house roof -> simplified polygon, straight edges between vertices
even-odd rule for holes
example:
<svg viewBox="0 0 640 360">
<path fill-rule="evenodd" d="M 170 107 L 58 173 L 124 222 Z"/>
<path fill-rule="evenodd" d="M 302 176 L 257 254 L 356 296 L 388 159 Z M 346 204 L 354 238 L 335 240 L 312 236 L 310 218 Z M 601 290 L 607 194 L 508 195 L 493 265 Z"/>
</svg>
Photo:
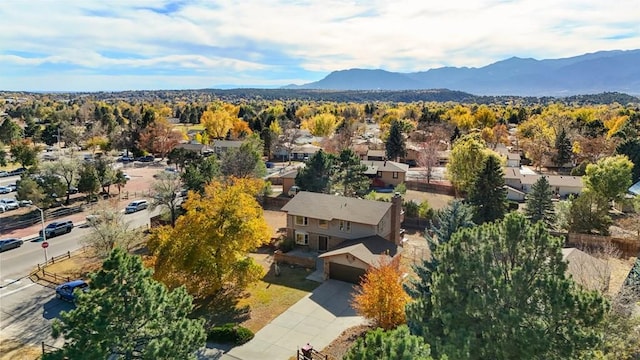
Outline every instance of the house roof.
<svg viewBox="0 0 640 360">
<path fill-rule="evenodd" d="M 310 144 L 306 144 L 302 145 L 298 145 L 293 147 L 292 152 L 297 153 L 314 153 L 321 149 L 319 146 L 317 146 Z"/>
<path fill-rule="evenodd" d="M 290 200 L 282 209 L 291 215 L 302 216 L 330 221 L 334 219 L 342 220 L 371 225 L 377 225 L 391 207 L 391 203 L 379 201 L 361 199 L 341 196 L 301 191 Z"/>
<path fill-rule="evenodd" d="M 386 158 L 386 151 L 384 150 L 369 149 L 367 152 L 367 156 L 380 157 L 384 158 L 385 156 Z"/>
<path fill-rule="evenodd" d="M 401 249 L 396 244 L 376 235 L 363 238 L 348 240 L 338 245 L 338 247 L 333 250 L 320 255 L 319 258 L 324 258 L 344 254 L 350 254 L 362 261 L 372 266 L 378 264 L 381 256 L 390 256 L 392 257 L 399 253 Z"/>
<path fill-rule="evenodd" d="M 375 161 L 367 160 L 360 163 L 368 166 L 368 168 L 365 172 L 365 174 L 375 174 L 380 171 L 385 172 L 402 172 L 406 173 L 410 165 L 391 161 Z"/>
<path fill-rule="evenodd" d="M 199 152 L 203 152 L 205 150 L 209 149 L 209 146 L 203 144 L 195 143 L 181 143 L 176 145 L 176 148 L 182 148 L 187 150 Z"/>
<path fill-rule="evenodd" d="M 296 168 L 286 172 L 279 176 L 281 178 L 293 178 L 295 179 L 298 173 L 299 169 L 300 168 Z"/>
<path fill-rule="evenodd" d="M 214 147 L 219 148 L 239 148 L 243 143 L 243 141 L 239 140 L 214 140 L 213 145 Z"/>
<path fill-rule="evenodd" d="M 532 185 L 542 176 L 546 177 L 551 187 L 558 187 L 562 186 L 567 187 L 583 187 L 582 177 L 578 176 L 556 175 L 543 175 L 537 174 L 533 175 L 529 174 L 524 174 L 517 168 L 505 168 L 505 179 L 519 179 L 521 184 L 525 184 Z"/>
</svg>

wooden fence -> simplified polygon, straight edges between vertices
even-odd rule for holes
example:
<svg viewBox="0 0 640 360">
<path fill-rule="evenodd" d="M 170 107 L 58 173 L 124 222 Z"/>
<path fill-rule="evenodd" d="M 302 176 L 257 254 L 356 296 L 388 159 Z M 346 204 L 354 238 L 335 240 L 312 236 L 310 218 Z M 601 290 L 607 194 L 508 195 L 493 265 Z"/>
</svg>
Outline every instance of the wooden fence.
<svg viewBox="0 0 640 360">
<path fill-rule="evenodd" d="M 612 245 L 619 251 L 623 257 L 637 257 L 640 252 L 640 239 L 617 238 L 615 237 L 593 235 L 589 234 L 569 233 L 566 238 L 566 243 L 571 246 L 601 249 L 606 247 Z"/>
<path fill-rule="evenodd" d="M 300 266 L 306 268 L 311 269 L 315 269 L 316 265 L 316 261 L 314 258 L 310 258 L 288 255 L 278 250 L 274 252 L 274 261 L 278 263 L 282 263 Z"/>
<path fill-rule="evenodd" d="M 60 260 L 69 259 L 71 255 L 69 250 L 67 252 L 61 255 L 49 258 L 46 263 L 41 263 L 37 264 L 38 271 L 42 270 L 47 266 L 50 264 L 54 264 L 57 260 L 59 262 Z"/>
<path fill-rule="evenodd" d="M 454 187 L 449 184 L 443 183 L 436 183 L 434 182 L 428 183 L 425 181 L 408 180 L 405 183 L 407 189 L 416 191 L 436 193 L 447 195 L 454 196 L 456 195 Z"/>
<path fill-rule="evenodd" d="M 425 230 L 425 229 L 429 224 L 429 220 L 425 218 L 416 218 L 406 217 L 405 215 L 402 225 L 405 229 L 406 228 L 421 230 Z"/>
</svg>

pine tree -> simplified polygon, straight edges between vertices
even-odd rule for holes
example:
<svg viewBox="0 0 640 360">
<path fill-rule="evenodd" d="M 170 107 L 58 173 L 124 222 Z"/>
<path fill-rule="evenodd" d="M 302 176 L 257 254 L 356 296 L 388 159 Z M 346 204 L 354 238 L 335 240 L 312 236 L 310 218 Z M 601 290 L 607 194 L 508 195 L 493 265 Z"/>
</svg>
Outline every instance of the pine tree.
<svg viewBox="0 0 640 360">
<path fill-rule="evenodd" d="M 500 160 L 495 155 L 490 155 L 484 162 L 483 166 L 480 171 L 476 176 L 470 191 L 469 198 L 470 204 L 474 206 L 474 222 L 480 224 L 500 219 L 504 216 L 507 210 L 505 184 L 503 171 L 500 164 Z"/>
<path fill-rule="evenodd" d="M 401 326 L 393 330 L 385 331 L 379 328 L 368 332 L 364 338 L 360 338 L 356 343 L 347 353 L 343 358 L 345 360 L 368 360 L 372 359 L 387 360 L 430 360 L 434 359 L 430 355 L 430 348 L 428 344 L 425 344 L 423 338 L 410 334 L 407 326 Z"/>
<path fill-rule="evenodd" d="M 553 227 L 555 220 L 555 208 L 552 199 L 553 194 L 546 176 L 541 176 L 532 187 L 532 190 L 526 202 L 525 214 L 530 221 L 534 223 L 538 221 L 542 221 L 549 228 Z"/>
<path fill-rule="evenodd" d="M 365 174 L 368 166 L 362 163 L 359 157 L 352 149 L 348 148 L 341 151 L 338 160 L 338 171 L 336 175 L 337 182 L 341 182 L 344 190 L 342 195 L 352 197 L 363 193 L 369 188 L 370 180 Z"/>
<path fill-rule="evenodd" d="M 558 167 L 562 167 L 571 160 L 572 156 L 572 146 L 571 141 L 566 132 L 564 128 L 562 128 L 555 141 L 556 154 L 554 157 L 554 162 Z"/>
<path fill-rule="evenodd" d="M 397 159 L 406 155 L 406 147 L 405 140 L 402 133 L 402 128 L 400 122 L 396 121 L 393 121 L 390 128 L 388 137 L 386 143 L 386 155 L 389 160 L 397 161 Z"/>
<path fill-rule="evenodd" d="M 331 184 L 331 178 L 333 174 L 333 165 L 334 161 L 332 156 L 326 153 L 321 149 L 311 156 L 305 167 L 299 171 L 296 177 L 295 182 L 302 190 L 307 191 L 321 193 L 326 193 L 330 192 Z"/>
<path fill-rule="evenodd" d="M 64 356 L 70 359 L 106 359 L 112 356 L 125 359 L 195 359 L 195 351 L 205 343 L 205 333 L 202 320 L 189 319 L 193 307 L 192 299 L 182 286 L 170 292 L 164 285 L 154 280 L 150 269 L 145 268 L 138 256 L 128 254 L 120 248 L 116 248 L 104 263 L 102 269 L 90 275 L 90 291 L 77 294 L 76 308 L 68 312 L 61 312 L 60 319 L 53 322 L 53 337 L 63 335 L 66 341 L 64 346 L 58 353 L 45 355 L 45 359 L 60 358 Z"/>
<path fill-rule="evenodd" d="M 451 359 L 576 359 L 600 345 L 600 326 L 607 310 L 607 300 L 598 293 L 585 290 L 566 276 L 567 263 L 562 260 L 562 240 L 551 236 L 541 223 L 531 224 L 521 213 L 510 213 L 501 221 L 463 229 L 455 233 L 449 242 L 440 246 L 432 256 L 439 264 L 431 278 L 431 290 L 430 307 L 423 307 L 427 312 L 421 317 L 428 320 L 424 325 L 424 336 L 437 356 L 447 355 Z"/>
</svg>

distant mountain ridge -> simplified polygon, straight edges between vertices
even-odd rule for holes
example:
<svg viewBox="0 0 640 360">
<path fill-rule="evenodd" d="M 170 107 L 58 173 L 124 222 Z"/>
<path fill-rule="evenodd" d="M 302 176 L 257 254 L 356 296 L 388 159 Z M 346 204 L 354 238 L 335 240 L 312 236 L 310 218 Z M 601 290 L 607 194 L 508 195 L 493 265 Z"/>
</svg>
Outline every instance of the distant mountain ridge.
<svg viewBox="0 0 640 360">
<path fill-rule="evenodd" d="M 466 92 L 476 95 L 553 96 L 567 96 L 608 92 L 620 92 L 635 95 L 640 94 L 640 49 L 630 50 L 601 51 L 567 58 L 538 60 L 530 58 L 513 57 L 479 68 L 459 67 L 445 67 L 410 73 L 391 72 L 379 69 L 355 69 L 334 71 L 321 80 L 303 85 L 289 85 L 284 88 L 291 89 L 354 90 L 404 90 L 447 89 Z"/>
</svg>

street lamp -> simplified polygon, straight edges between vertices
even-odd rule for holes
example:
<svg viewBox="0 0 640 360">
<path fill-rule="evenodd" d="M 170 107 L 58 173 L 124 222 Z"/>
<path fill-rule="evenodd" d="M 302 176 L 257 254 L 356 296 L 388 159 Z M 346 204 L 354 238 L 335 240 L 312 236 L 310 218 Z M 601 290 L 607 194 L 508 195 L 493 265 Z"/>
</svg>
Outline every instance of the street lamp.
<svg viewBox="0 0 640 360">
<path fill-rule="evenodd" d="M 40 211 L 41 216 L 42 234 L 43 242 L 46 242 L 45 221 L 44 223 L 44 210 L 34 205 L 31 206 L 33 207 Z M 47 256 L 47 248 L 45 247 L 43 247 L 44 251 L 45 261 L 45 266 L 47 262 L 48 261 Z"/>
</svg>

